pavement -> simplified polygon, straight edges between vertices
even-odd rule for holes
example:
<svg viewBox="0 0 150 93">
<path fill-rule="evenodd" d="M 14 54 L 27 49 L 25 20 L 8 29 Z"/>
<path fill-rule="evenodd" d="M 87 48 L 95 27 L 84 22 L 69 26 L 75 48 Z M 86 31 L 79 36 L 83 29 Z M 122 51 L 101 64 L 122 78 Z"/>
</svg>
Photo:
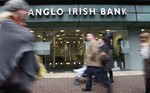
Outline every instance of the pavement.
<svg viewBox="0 0 150 93">
<path fill-rule="evenodd" d="M 31 88 L 32 89 L 32 93 L 106 93 L 106 89 L 98 82 L 92 86 L 92 92 L 82 92 L 81 89 L 85 87 L 85 83 L 86 79 L 84 78 L 81 79 L 81 84 L 79 85 L 74 85 L 74 77 L 77 75 L 74 73 L 69 72 L 63 73 L 54 73 L 50 72 L 52 73 L 46 73 L 44 76 L 44 78 L 38 81 L 34 82 Z M 145 93 L 144 90 L 145 86 L 144 85 L 144 78 L 143 74 L 145 74 L 141 71 L 115 71 L 114 74 L 114 83 L 112 83 L 113 91 L 113 93 Z"/>
</svg>

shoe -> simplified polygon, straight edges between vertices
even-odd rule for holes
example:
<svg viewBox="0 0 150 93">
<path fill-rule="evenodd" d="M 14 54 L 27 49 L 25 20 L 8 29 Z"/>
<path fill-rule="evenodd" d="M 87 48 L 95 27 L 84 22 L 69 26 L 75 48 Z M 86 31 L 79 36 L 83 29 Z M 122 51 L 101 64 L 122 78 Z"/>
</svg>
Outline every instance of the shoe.
<svg viewBox="0 0 150 93">
<path fill-rule="evenodd" d="M 91 89 L 83 88 L 82 91 L 91 91 Z"/>
<path fill-rule="evenodd" d="M 107 93 L 112 93 L 112 88 L 111 87 L 109 88 L 108 89 Z"/>
<path fill-rule="evenodd" d="M 75 79 L 74 84 L 75 85 L 80 85 L 80 80 L 79 79 Z"/>
<path fill-rule="evenodd" d="M 114 80 L 109 81 L 112 83 L 114 83 Z"/>
</svg>

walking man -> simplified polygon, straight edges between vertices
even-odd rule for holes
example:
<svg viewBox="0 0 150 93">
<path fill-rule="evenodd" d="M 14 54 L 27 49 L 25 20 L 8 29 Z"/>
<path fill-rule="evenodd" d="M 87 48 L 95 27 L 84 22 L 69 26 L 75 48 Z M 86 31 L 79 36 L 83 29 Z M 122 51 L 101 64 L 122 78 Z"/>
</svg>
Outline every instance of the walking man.
<svg viewBox="0 0 150 93">
<path fill-rule="evenodd" d="M 103 73 L 102 69 L 102 65 L 100 61 L 101 61 L 100 58 L 99 54 L 98 43 L 95 39 L 94 35 L 92 33 L 88 33 L 86 36 L 86 39 L 89 41 L 88 44 L 86 51 L 86 56 L 85 61 L 87 65 L 87 80 L 86 87 L 81 90 L 84 91 L 91 91 L 92 87 L 92 75 L 95 75 L 100 81 L 108 90 L 107 93 L 111 93 L 111 88 L 109 80 L 104 80 L 107 79 Z"/>
</svg>

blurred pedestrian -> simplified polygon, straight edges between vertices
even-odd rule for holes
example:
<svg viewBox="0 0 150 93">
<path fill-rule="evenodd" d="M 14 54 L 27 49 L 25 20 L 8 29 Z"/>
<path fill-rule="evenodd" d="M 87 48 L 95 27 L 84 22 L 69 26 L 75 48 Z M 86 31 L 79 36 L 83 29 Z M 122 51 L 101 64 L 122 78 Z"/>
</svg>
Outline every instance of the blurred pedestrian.
<svg viewBox="0 0 150 93">
<path fill-rule="evenodd" d="M 77 85 L 81 84 L 80 83 L 80 79 L 83 75 L 87 69 L 87 66 L 85 65 L 83 65 L 82 68 L 77 69 L 73 69 L 73 73 L 74 72 L 78 75 L 76 75 L 74 84 Z"/>
<path fill-rule="evenodd" d="M 107 44 L 106 42 L 105 44 L 105 39 L 98 39 L 99 46 L 99 50 L 102 52 L 106 52 L 106 53 L 109 57 L 110 58 L 110 62 L 108 62 L 108 66 L 109 66 L 107 70 L 109 71 L 107 71 L 109 74 L 110 82 L 113 83 L 114 81 L 113 77 L 113 73 L 112 68 L 114 68 L 114 64 L 112 56 L 110 52 L 110 50 Z"/>
<path fill-rule="evenodd" d="M 3 90 L 4 93 L 29 93 L 30 91 L 30 85 L 32 81 L 34 81 L 36 73 L 38 72 L 39 68 L 39 67 L 35 61 L 35 56 L 33 48 L 34 36 L 26 26 L 25 21 L 26 17 L 28 14 L 28 4 L 23 0 L 10 0 L 5 3 L 3 7 L 4 11 L 0 14 L 0 65 L 0 89 Z"/>
<path fill-rule="evenodd" d="M 150 33 L 148 32 L 142 32 L 140 35 L 141 47 L 140 54 L 143 58 L 144 59 L 144 63 L 145 77 L 145 86 L 146 88 L 145 93 L 150 93 Z"/>
<path fill-rule="evenodd" d="M 36 61 L 39 66 L 39 70 L 36 76 L 37 79 L 40 79 L 44 77 L 44 75 L 47 71 L 45 66 L 44 66 L 42 58 L 38 55 L 35 55 Z"/>
<path fill-rule="evenodd" d="M 102 65 L 100 61 L 99 51 L 98 47 L 98 43 L 95 39 L 94 35 L 92 33 L 89 33 L 86 35 L 86 39 L 89 41 L 87 47 L 86 52 L 86 56 L 85 61 L 87 65 L 87 80 L 86 87 L 81 90 L 84 91 L 91 91 L 92 87 L 92 76 L 95 75 L 98 80 L 106 87 L 108 92 L 106 93 L 111 93 L 111 88 L 110 84 L 109 79 L 105 77 L 107 75 L 103 75 L 106 73 L 103 73 L 102 69 Z M 106 80 L 107 79 L 109 80 Z"/>
</svg>

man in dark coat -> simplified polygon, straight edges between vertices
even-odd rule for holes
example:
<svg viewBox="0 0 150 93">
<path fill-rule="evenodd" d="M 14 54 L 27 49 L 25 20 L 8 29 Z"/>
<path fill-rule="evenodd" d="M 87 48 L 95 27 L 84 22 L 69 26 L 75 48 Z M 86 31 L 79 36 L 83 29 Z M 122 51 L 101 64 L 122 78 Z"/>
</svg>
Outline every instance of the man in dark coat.
<svg viewBox="0 0 150 93">
<path fill-rule="evenodd" d="M 104 39 L 98 39 L 98 43 L 99 43 L 99 48 L 101 52 L 103 52 L 104 53 L 105 52 L 108 55 L 108 57 L 105 56 L 104 58 L 102 57 L 102 59 L 106 58 L 106 60 L 105 61 L 109 61 L 107 62 L 107 67 L 108 69 L 107 69 L 108 71 L 107 71 L 109 73 L 109 76 L 110 76 L 110 80 L 112 84 L 115 81 L 113 80 L 113 72 L 112 72 L 112 69 L 114 67 L 113 60 L 112 56 L 111 56 L 108 45 L 106 44 Z M 104 60 L 103 61 L 104 61 Z M 105 68 L 106 68 L 106 67 Z"/>
</svg>

